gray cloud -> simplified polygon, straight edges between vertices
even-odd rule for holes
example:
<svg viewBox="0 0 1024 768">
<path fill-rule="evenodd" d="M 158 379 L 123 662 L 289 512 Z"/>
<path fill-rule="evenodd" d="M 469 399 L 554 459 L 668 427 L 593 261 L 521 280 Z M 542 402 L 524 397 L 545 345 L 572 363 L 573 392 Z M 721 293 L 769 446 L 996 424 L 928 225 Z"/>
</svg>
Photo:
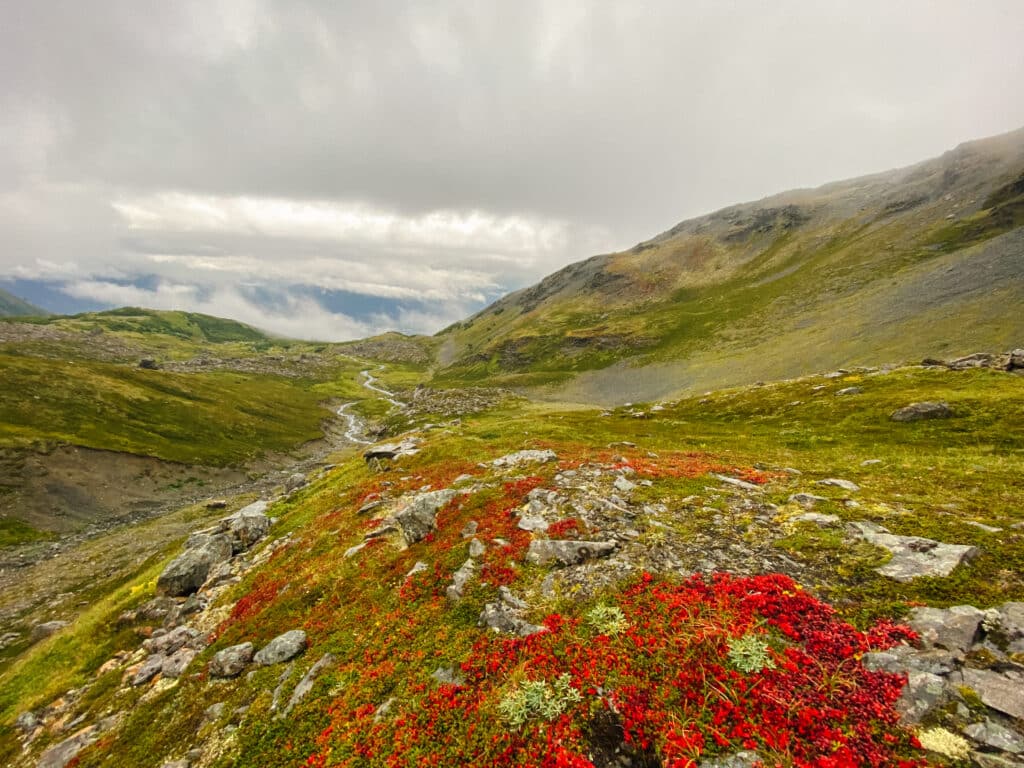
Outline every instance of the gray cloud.
<svg viewBox="0 0 1024 768">
<path fill-rule="evenodd" d="M 39 2 L 0 6 L 0 275 L 77 280 L 155 273 L 167 282 L 161 301 L 199 301 L 174 285 L 225 288 L 234 282 L 325 286 L 400 299 L 421 290 L 443 316 L 595 252 L 628 246 L 695 214 L 743 199 L 913 162 L 968 139 L 1024 125 L 1024 68 L 1024 5 L 1015 0 L 963 3 L 956 0 L 789 2 L 428 2 L 385 3 L 246 0 Z M 392 315 L 341 322 L 363 333 L 423 312 L 398 306 Z"/>
</svg>

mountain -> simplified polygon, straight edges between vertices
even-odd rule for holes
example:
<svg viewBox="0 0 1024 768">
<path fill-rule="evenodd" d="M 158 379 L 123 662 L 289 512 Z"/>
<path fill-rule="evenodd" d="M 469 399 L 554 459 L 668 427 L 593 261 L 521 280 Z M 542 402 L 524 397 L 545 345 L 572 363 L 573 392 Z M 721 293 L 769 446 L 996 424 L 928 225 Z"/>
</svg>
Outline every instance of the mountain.
<svg viewBox="0 0 1024 768">
<path fill-rule="evenodd" d="M 1024 745 L 1024 351 L 1021 342 L 1024 133 L 971 143 L 913 168 L 781 195 L 690 220 L 632 249 L 574 264 L 431 338 L 387 334 L 340 345 L 278 340 L 239 323 L 202 315 L 137 309 L 0 322 L 0 764 L 14 768 L 156 768 L 480 766 L 503 768 L 832 768 L 1018 765 Z"/>
<path fill-rule="evenodd" d="M 29 303 L 0 288 L 0 317 L 19 316 L 44 316 L 48 314 L 46 311 Z"/>
<path fill-rule="evenodd" d="M 902 169 L 780 194 L 685 221 L 627 251 L 594 257 L 559 270 L 536 285 L 509 295 L 472 317 L 441 332 L 439 383 L 489 382 L 529 389 L 533 395 L 576 402 L 619 402 L 744 383 L 881 360 L 895 361 L 1020 345 L 1024 329 L 1024 141 L 1024 130 L 963 144 L 939 157 Z"/>
</svg>

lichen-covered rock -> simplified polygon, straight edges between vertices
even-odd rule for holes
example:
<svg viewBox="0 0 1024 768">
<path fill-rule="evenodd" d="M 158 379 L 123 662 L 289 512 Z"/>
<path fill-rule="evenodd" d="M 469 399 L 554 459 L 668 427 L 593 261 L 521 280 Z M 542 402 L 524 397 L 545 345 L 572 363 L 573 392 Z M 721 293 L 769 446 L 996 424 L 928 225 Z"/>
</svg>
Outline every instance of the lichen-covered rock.
<svg viewBox="0 0 1024 768">
<path fill-rule="evenodd" d="M 277 636 L 253 656 L 253 661 L 260 666 L 267 666 L 281 663 L 291 660 L 303 652 L 307 645 L 307 637 L 305 631 L 296 629 Z"/>
<path fill-rule="evenodd" d="M 149 682 L 157 675 L 161 673 L 167 658 L 164 654 L 157 653 L 149 656 L 138 669 L 132 679 L 131 684 L 134 686 L 139 686 Z"/>
<path fill-rule="evenodd" d="M 458 492 L 451 489 L 432 491 L 417 495 L 410 503 L 395 515 L 395 520 L 400 527 L 406 542 L 410 544 L 420 541 L 436 528 L 436 513 L 454 498 Z"/>
<path fill-rule="evenodd" d="M 890 561 L 876 570 L 881 574 L 904 583 L 923 576 L 947 576 L 961 563 L 976 556 L 979 551 L 975 546 L 948 544 L 920 537 L 892 535 L 885 527 L 862 521 L 850 524 L 850 531 L 872 544 L 887 550 L 892 554 Z"/>
<path fill-rule="evenodd" d="M 212 677 L 229 678 L 238 676 L 253 658 L 253 645 L 250 641 L 223 649 L 214 655 L 209 664 L 209 672 Z"/>
<path fill-rule="evenodd" d="M 198 534 L 191 538 L 191 546 L 171 562 L 159 577 L 157 583 L 157 594 L 169 596 L 184 596 L 195 592 L 203 585 L 214 565 L 225 562 L 231 558 L 233 552 L 230 538 L 223 534 Z"/>
<path fill-rule="evenodd" d="M 175 679 L 181 676 L 197 654 L 197 651 L 190 648 L 180 648 L 170 656 L 166 658 L 162 666 L 161 671 L 162 676 L 166 678 Z"/>
<path fill-rule="evenodd" d="M 1003 672 L 984 669 L 963 668 L 962 672 L 963 684 L 975 691 L 984 703 L 991 708 L 1015 718 L 1024 719 L 1024 673 L 1018 670 L 1007 670 Z"/>
<path fill-rule="evenodd" d="M 942 402 L 919 402 L 901 408 L 893 412 L 890 417 L 893 422 L 908 422 L 931 419 L 944 419 L 949 418 L 953 415 L 948 405 Z"/>
<path fill-rule="evenodd" d="M 533 540 L 530 544 L 526 557 L 527 562 L 539 565 L 546 565 L 554 563 L 564 566 L 576 565 L 587 560 L 607 556 L 614 552 L 617 546 L 616 542 L 610 541 L 537 540 Z"/>
<path fill-rule="evenodd" d="M 261 500 L 253 503 L 239 510 L 221 521 L 223 527 L 231 536 L 235 551 L 241 551 L 250 547 L 265 536 L 269 530 L 270 524 L 270 519 L 265 513 L 269 503 Z"/>
<path fill-rule="evenodd" d="M 453 575 L 452 583 L 446 589 L 446 596 L 449 601 L 456 602 L 462 598 L 465 587 L 475 574 L 476 566 L 472 558 L 465 561 L 462 565 Z"/>
<path fill-rule="evenodd" d="M 985 721 L 971 724 L 963 729 L 963 733 L 976 742 L 988 747 L 1013 754 L 1019 754 L 1024 752 L 1024 737 L 1012 730 L 990 719 L 986 719 Z"/>
<path fill-rule="evenodd" d="M 492 465 L 499 468 L 506 467 L 514 467 L 530 463 L 545 463 L 557 460 L 557 456 L 553 451 L 545 449 L 546 450 L 524 450 L 508 454 L 492 461 Z"/>
</svg>

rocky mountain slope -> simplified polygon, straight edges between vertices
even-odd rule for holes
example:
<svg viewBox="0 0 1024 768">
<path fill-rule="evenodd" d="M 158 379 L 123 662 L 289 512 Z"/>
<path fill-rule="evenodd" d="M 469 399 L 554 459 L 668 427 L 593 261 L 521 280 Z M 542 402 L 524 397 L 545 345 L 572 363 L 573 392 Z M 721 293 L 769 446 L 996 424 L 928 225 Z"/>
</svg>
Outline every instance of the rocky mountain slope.
<svg viewBox="0 0 1024 768">
<path fill-rule="evenodd" d="M 1024 134 L 1024 130 L 961 145 L 940 157 L 907 168 L 778 195 L 683 222 L 628 251 L 595 257 L 566 267 L 532 287 L 514 293 L 441 334 L 439 382 L 462 383 L 480 379 L 531 390 L 534 395 L 574 402 L 620 402 L 797 375 L 838 366 L 1013 347 L 1024 331 L 1024 231 Z"/>
</svg>

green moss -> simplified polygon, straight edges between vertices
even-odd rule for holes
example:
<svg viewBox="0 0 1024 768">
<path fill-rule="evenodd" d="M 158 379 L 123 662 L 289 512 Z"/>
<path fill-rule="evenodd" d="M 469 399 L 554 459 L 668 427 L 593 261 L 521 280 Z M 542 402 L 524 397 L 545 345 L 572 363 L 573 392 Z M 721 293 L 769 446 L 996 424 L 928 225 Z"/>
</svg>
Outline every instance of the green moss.
<svg viewBox="0 0 1024 768">
<path fill-rule="evenodd" d="M 38 530 L 23 522 L 14 518 L 0 517 L 0 547 L 10 546 L 38 541 L 53 539 L 53 534 Z"/>
</svg>

